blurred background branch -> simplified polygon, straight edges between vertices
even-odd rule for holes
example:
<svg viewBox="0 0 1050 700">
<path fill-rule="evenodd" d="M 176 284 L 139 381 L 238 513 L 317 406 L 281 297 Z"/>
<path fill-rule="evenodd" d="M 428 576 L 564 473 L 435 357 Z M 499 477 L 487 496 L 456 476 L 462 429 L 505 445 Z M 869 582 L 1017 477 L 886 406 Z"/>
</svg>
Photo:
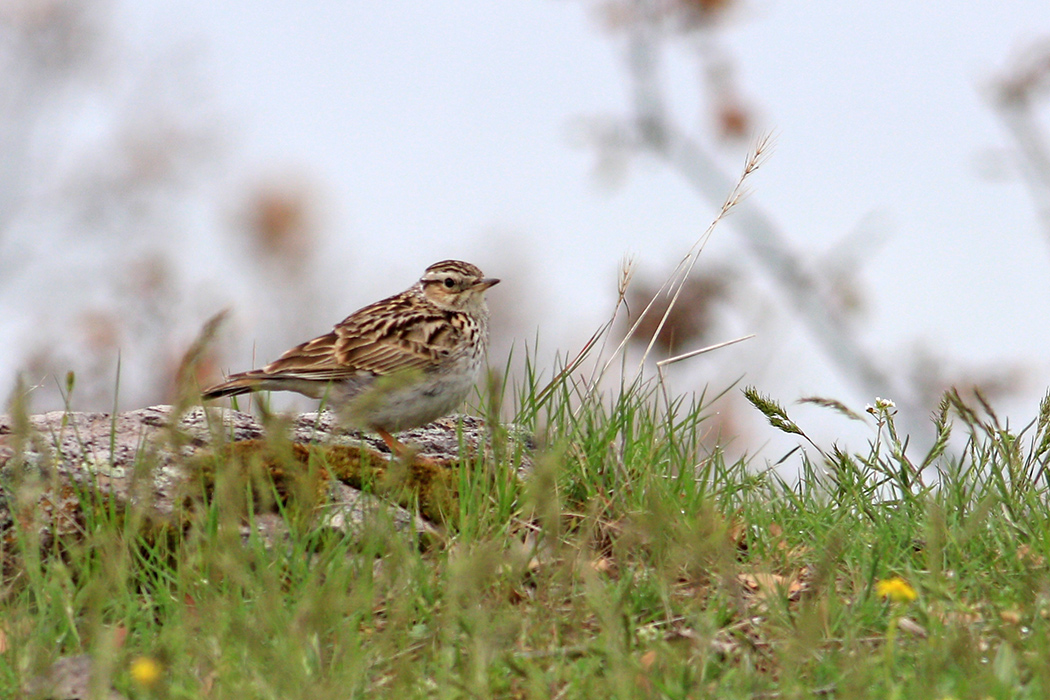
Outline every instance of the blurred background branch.
<svg viewBox="0 0 1050 700">
<path fill-rule="evenodd" d="M 626 70 L 630 85 L 631 115 L 627 120 L 594 119 L 588 125 L 603 170 L 619 173 L 632 154 L 648 153 L 665 163 L 711 206 L 717 207 L 734 184 L 704 141 L 733 146 L 756 134 L 755 118 L 735 80 L 734 60 L 718 39 L 730 20 L 743 11 L 737 0 L 615 0 L 598 4 L 607 29 L 625 37 Z M 871 258 L 880 237 L 863 230 L 864 236 L 845 236 L 839 250 L 822 257 L 800 252 L 794 241 L 756 201 L 746 201 L 725 223 L 741 236 L 747 251 L 773 285 L 773 295 L 785 303 L 831 363 L 860 397 L 892 396 L 908 418 L 921 420 L 948 385 L 980 386 L 990 395 L 1005 396 L 1020 387 L 1020 369 L 1006 365 L 952 371 L 950 362 L 917 348 L 906 363 L 894 362 L 890 371 L 861 340 L 857 314 L 865 301 L 857 286 L 861 263 Z M 999 83 L 998 103 L 1025 155 L 1025 173 L 1050 237 L 1050 151 L 1031 111 L 1033 92 L 1046 88 L 1050 54 L 1045 43 L 1031 52 L 1021 68 Z M 662 332 L 665 355 L 686 349 L 682 342 L 715 342 L 721 338 L 711 335 L 715 305 L 731 301 L 733 288 L 741 284 L 739 271 L 711 261 L 699 280 L 688 283 L 691 290 Z M 700 100 L 712 114 L 713 138 L 691 133 L 674 115 L 665 92 L 664 54 L 683 43 L 698 69 Z M 631 308 L 641 308 L 655 289 L 644 273 L 628 298 Z M 735 332 L 758 331 L 761 344 L 764 331 L 750 326 Z M 772 351 L 780 342 L 766 338 Z"/>
<path fill-rule="evenodd" d="M 1032 198 L 1038 220 L 1048 244 L 1050 244 L 1050 147 L 1047 136 L 1046 111 L 1046 97 L 1050 89 L 1050 39 L 1043 38 L 1027 46 L 1003 75 L 991 83 L 991 102 L 995 112 L 1015 142 L 1016 154 L 1015 162 Z"/>
</svg>

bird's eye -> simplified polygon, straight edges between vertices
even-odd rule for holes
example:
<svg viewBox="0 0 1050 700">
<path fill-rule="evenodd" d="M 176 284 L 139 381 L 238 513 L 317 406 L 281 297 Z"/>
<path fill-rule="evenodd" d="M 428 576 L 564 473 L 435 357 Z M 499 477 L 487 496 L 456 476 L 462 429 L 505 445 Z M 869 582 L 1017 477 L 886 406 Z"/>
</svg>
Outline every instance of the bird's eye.
<svg viewBox="0 0 1050 700">
<path fill-rule="evenodd" d="M 445 287 L 450 289 L 454 287 L 455 285 L 455 281 L 450 277 L 446 277 L 443 282 Z"/>
</svg>

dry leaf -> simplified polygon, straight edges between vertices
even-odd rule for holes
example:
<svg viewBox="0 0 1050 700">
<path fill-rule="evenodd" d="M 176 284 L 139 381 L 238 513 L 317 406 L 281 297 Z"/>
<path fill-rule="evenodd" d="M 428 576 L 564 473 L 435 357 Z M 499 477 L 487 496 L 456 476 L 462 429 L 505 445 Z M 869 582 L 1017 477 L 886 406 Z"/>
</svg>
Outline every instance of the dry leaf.
<svg viewBox="0 0 1050 700">
<path fill-rule="evenodd" d="M 776 574 L 766 573 L 759 573 L 750 574 L 748 573 L 742 573 L 738 575 L 738 580 L 747 589 L 757 597 L 764 600 L 777 593 L 784 588 L 787 582 L 784 577 Z"/>
<path fill-rule="evenodd" d="M 1003 621 L 1007 623 L 1016 625 L 1021 623 L 1022 617 L 1021 613 L 1019 611 L 1011 609 L 1012 610 L 1005 610 L 1000 612 L 1000 616 Z"/>
<path fill-rule="evenodd" d="M 743 553 L 748 552 L 747 526 L 740 520 L 734 519 L 727 529 L 727 537 L 729 542 L 738 552 Z"/>
<path fill-rule="evenodd" d="M 122 648 L 126 640 L 128 633 L 127 627 L 123 625 L 118 625 L 113 629 L 114 641 L 114 648 L 118 649 Z"/>
<path fill-rule="evenodd" d="M 900 617 L 897 622 L 898 629 L 904 632 L 920 638 L 926 638 L 928 634 L 924 627 L 923 627 L 909 617 Z"/>
<path fill-rule="evenodd" d="M 949 611 L 944 616 L 945 622 L 953 624 L 966 625 L 971 625 L 981 622 L 983 618 L 977 612 L 963 611 Z"/>
<path fill-rule="evenodd" d="M 1040 567 L 1045 563 L 1044 557 L 1032 551 L 1030 547 L 1026 544 L 1021 544 L 1017 549 L 1016 553 L 1017 559 L 1031 566 Z"/>
</svg>

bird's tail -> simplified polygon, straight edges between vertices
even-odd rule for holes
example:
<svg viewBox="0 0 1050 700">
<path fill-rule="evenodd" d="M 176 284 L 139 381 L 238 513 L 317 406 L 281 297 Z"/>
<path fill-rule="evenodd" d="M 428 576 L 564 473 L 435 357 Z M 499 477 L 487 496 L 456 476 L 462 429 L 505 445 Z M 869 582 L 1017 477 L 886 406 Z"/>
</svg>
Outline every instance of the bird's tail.
<svg viewBox="0 0 1050 700">
<path fill-rule="evenodd" d="M 227 381 L 207 388 L 202 393 L 202 399 L 208 400 L 243 394 L 262 389 L 264 378 L 260 376 L 256 376 L 251 372 L 231 376 Z"/>
</svg>

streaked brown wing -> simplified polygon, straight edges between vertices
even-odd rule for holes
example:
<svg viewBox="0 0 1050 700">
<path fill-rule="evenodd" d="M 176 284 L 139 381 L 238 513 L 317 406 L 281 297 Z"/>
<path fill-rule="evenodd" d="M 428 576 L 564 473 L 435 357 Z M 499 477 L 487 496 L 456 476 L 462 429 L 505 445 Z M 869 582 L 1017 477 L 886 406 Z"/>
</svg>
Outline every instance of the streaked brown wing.
<svg viewBox="0 0 1050 700">
<path fill-rule="evenodd" d="M 405 369 L 426 369 L 436 364 L 449 353 L 459 329 L 450 327 L 450 321 L 443 312 L 422 309 L 404 294 L 377 303 L 356 312 L 339 324 L 329 333 L 292 348 L 262 370 L 266 375 L 320 381 L 338 381 L 356 376 L 363 372 L 384 376 Z"/>
</svg>

